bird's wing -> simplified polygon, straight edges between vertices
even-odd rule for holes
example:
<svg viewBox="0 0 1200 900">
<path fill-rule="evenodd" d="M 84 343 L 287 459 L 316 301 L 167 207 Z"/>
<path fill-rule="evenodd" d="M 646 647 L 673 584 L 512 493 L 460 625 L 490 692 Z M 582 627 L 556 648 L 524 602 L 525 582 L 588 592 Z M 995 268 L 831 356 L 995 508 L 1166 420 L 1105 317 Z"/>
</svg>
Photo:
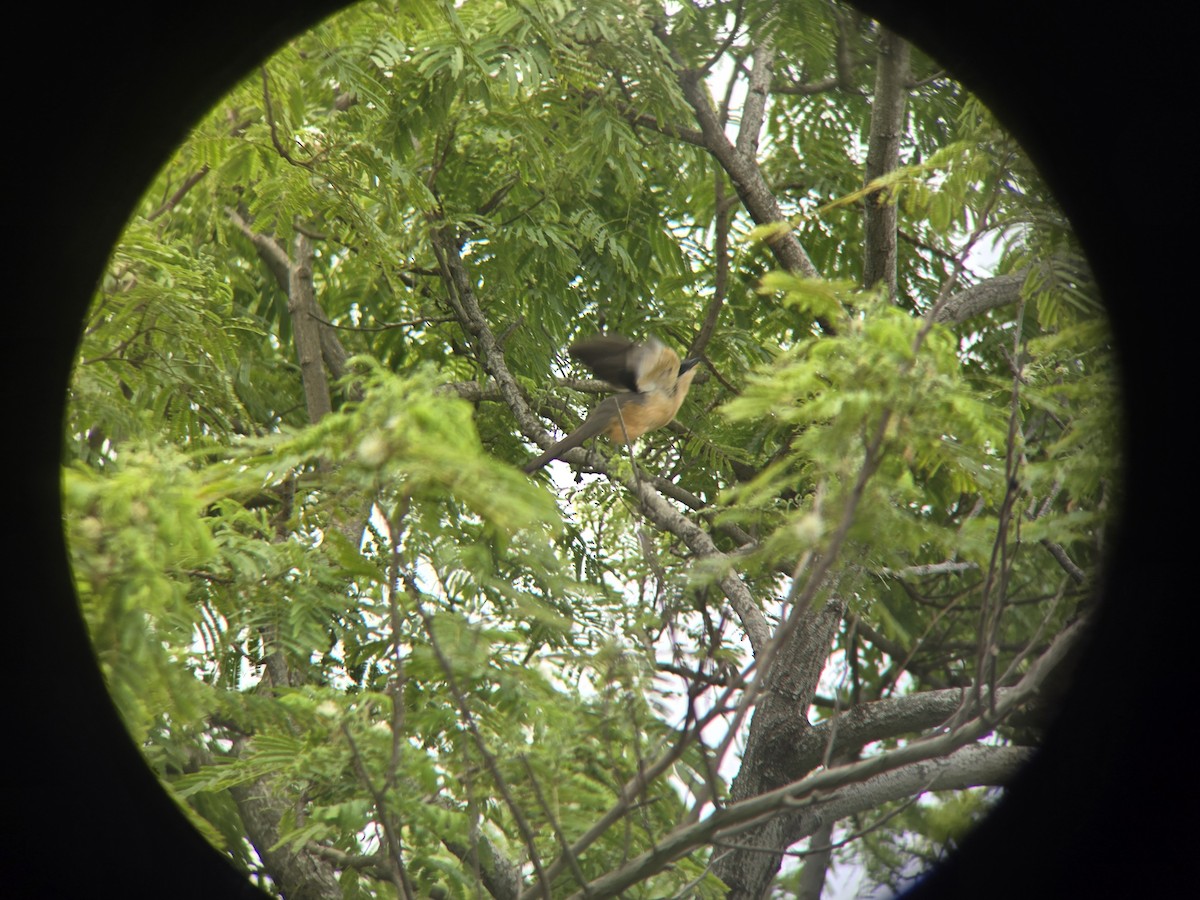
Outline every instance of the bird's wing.
<svg viewBox="0 0 1200 900">
<path fill-rule="evenodd" d="M 640 344 L 618 335 L 601 335 L 572 344 L 570 350 L 571 355 L 585 364 L 600 378 L 617 387 L 632 391 L 643 390 L 640 380 L 662 351 L 663 345 L 653 337 Z"/>
<path fill-rule="evenodd" d="M 643 391 L 655 385 L 648 385 L 646 379 L 667 348 L 657 337 L 649 337 L 640 344 L 619 335 L 597 335 L 571 345 L 571 354 L 608 383 L 632 391 Z"/>
</svg>

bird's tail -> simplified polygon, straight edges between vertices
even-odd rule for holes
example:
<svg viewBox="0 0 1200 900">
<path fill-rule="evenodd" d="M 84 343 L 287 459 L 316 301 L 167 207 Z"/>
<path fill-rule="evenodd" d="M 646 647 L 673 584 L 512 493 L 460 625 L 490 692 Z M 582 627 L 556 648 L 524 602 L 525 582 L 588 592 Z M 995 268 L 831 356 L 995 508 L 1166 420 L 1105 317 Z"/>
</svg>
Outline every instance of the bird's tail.
<svg viewBox="0 0 1200 900">
<path fill-rule="evenodd" d="M 580 426 L 539 456 L 527 463 L 523 469 L 526 473 L 533 473 L 571 449 L 582 445 L 587 441 L 609 429 L 617 419 L 619 414 L 619 406 L 615 397 L 610 397 L 601 403 Z"/>
</svg>

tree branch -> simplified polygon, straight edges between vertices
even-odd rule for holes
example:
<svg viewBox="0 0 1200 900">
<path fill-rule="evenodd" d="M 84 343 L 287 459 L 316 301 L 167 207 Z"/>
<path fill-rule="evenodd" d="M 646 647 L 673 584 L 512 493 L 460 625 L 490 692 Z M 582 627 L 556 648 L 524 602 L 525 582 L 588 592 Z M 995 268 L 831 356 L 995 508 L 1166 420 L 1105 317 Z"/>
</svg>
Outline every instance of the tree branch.
<svg viewBox="0 0 1200 900">
<path fill-rule="evenodd" d="M 900 144 L 904 129 L 910 51 L 908 43 L 888 29 L 884 29 L 880 38 L 864 182 L 869 184 L 897 168 L 900 162 Z M 864 286 L 869 289 L 881 285 L 894 301 L 897 290 L 897 209 L 888 190 L 882 189 L 864 197 Z"/>
<path fill-rule="evenodd" d="M 741 119 L 735 145 L 736 155 L 747 160 L 756 160 L 766 107 L 771 87 L 773 63 L 775 51 L 773 39 L 768 31 L 755 46 L 753 52 L 754 64 L 742 109 Z"/>
<path fill-rule="evenodd" d="M 755 158 L 742 155 L 727 137 L 709 96 L 702 71 L 685 68 L 678 54 L 671 51 L 679 67 L 678 80 L 684 96 L 694 112 L 704 140 L 704 146 L 728 174 L 741 201 L 756 224 L 784 222 L 785 218 L 775 196 L 766 183 Z M 767 243 L 775 257 L 786 270 L 816 278 L 818 271 L 790 228 L 773 236 Z M 670 37 L 660 24 L 654 31 L 665 46 L 670 48 Z M 764 65 L 761 78 L 769 78 L 769 66 Z"/>
<path fill-rule="evenodd" d="M 1077 623 L 1064 631 L 1014 688 L 994 704 L 994 714 L 989 714 L 989 703 L 958 728 L 934 734 L 878 756 L 820 771 L 779 788 L 718 809 L 698 823 L 681 826 L 659 840 L 655 847 L 593 882 L 574 898 L 593 900 L 614 896 L 658 872 L 698 847 L 736 835 L 784 811 L 792 815 L 811 815 L 814 809 L 824 809 L 824 816 L 812 815 L 814 832 L 825 817 L 839 818 L 880 803 L 880 792 L 896 791 L 896 798 L 910 795 L 914 790 L 947 789 L 981 778 L 976 765 L 998 779 L 1007 779 L 1033 752 L 1011 748 L 970 747 L 964 756 L 956 752 L 990 732 L 994 725 L 1031 697 L 1084 633 L 1083 623 Z M 758 898 L 766 885 L 730 885 L 732 898 Z"/>
<path fill-rule="evenodd" d="M 147 221 L 153 221 L 175 207 L 183 198 L 209 171 L 209 166 L 206 164 L 186 178 L 182 185 L 165 201 L 147 217 Z"/>
<path fill-rule="evenodd" d="M 279 825 L 289 807 L 288 803 L 279 799 L 264 778 L 231 787 L 230 792 L 235 802 L 249 838 L 275 884 L 283 895 L 293 900 L 342 900 L 342 891 L 332 867 L 307 848 L 299 848 L 287 843 L 277 846 L 279 839 Z"/>
<path fill-rule="evenodd" d="M 1028 273 L 1023 270 L 1016 273 L 992 277 L 952 295 L 934 315 L 935 322 L 959 324 L 973 317 L 994 309 L 1017 303 L 1021 298 L 1021 290 Z"/>
<path fill-rule="evenodd" d="M 237 210 L 227 206 L 226 211 L 234 225 L 250 240 L 260 258 L 266 264 L 282 291 L 288 292 L 290 284 L 290 262 L 286 250 L 271 236 L 255 232 Z"/>
<path fill-rule="evenodd" d="M 306 235 L 297 232 L 294 239 L 294 258 L 289 269 L 288 298 L 287 307 L 291 317 L 293 332 L 310 422 L 316 423 L 333 409 L 321 348 L 320 324 L 313 314 L 316 308 L 312 268 L 312 243 Z"/>
<path fill-rule="evenodd" d="M 553 443 L 509 371 L 501 350 L 484 317 L 467 274 L 456 243 L 443 226 L 434 230 L 433 242 L 447 282 L 452 286 L 452 307 L 466 330 L 475 337 L 481 364 L 497 384 L 500 394 L 513 413 L 523 433 L 545 448 Z M 639 500 L 646 515 L 657 527 L 678 537 L 694 554 L 714 563 L 718 568 L 725 564 L 728 568 L 717 580 L 741 621 L 743 629 L 755 650 L 765 645 L 770 630 L 765 617 L 744 583 L 734 570 L 732 559 L 719 552 L 708 532 L 679 513 L 659 493 L 632 474 L 623 483 Z M 614 477 L 593 453 L 576 448 L 563 456 L 568 461 Z"/>
<path fill-rule="evenodd" d="M 789 834 L 793 842 L 816 832 L 823 822 L 836 820 L 930 790 L 946 790 L 1007 783 L 1035 754 L 1028 748 L 969 746 L 953 749 L 954 733 L 934 740 L 945 750 L 903 748 L 889 755 L 913 759 L 864 778 L 860 773 L 878 769 L 881 757 L 823 772 L 792 788 L 787 788 L 718 810 L 702 822 L 676 830 L 658 842 L 654 849 L 638 856 L 622 868 L 593 880 L 584 891 L 572 895 L 571 900 L 600 900 L 614 896 L 661 871 L 700 846 L 724 842 L 764 818 L 786 810 L 794 817 Z M 762 895 L 735 887 L 728 896 L 738 898 L 758 897 Z M 853 768 L 861 771 L 853 780 L 845 773 Z"/>
<path fill-rule="evenodd" d="M 479 879 L 486 891 L 497 900 L 518 900 L 521 891 L 522 881 L 520 868 L 505 857 L 491 839 L 482 833 L 473 836 L 474 844 L 470 846 L 442 838 L 442 844 L 471 870 L 479 872 Z"/>
</svg>

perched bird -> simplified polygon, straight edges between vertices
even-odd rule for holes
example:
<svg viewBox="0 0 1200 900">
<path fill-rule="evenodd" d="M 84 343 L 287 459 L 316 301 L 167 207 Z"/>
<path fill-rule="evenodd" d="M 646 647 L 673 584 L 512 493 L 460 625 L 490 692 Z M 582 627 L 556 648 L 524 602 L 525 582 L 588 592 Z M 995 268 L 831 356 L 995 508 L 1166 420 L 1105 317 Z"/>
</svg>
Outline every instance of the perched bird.
<svg viewBox="0 0 1200 900">
<path fill-rule="evenodd" d="M 571 355 L 585 364 L 601 379 L 628 390 L 607 398 L 594 408 L 579 427 L 523 468 L 530 474 L 569 450 L 600 434 L 605 434 L 616 444 L 628 444 L 647 432 L 664 426 L 673 419 L 687 394 L 697 370 L 698 359 L 680 360 L 678 354 L 655 338 L 638 343 L 614 335 L 594 337 L 574 344 L 568 349 Z"/>
</svg>

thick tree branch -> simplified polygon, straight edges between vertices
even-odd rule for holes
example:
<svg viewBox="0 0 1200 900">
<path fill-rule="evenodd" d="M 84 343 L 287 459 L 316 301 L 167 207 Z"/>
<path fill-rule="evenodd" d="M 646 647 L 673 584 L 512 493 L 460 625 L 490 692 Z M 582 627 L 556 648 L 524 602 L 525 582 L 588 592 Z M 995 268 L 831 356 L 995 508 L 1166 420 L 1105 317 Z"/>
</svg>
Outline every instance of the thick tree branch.
<svg viewBox="0 0 1200 900">
<path fill-rule="evenodd" d="M 291 316 L 293 332 L 310 423 L 318 422 L 333 409 L 328 380 L 321 351 L 320 324 L 313 314 L 316 310 L 312 268 L 312 245 L 307 235 L 297 232 L 294 239 L 294 258 L 289 269 L 288 302 L 287 307 Z"/>
<path fill-rule="evenodd" d="M 619 869 L 592 881 L 583 892 L 572 895 L 572 900 L 600 900 L 615 896 L 668 867 L 678 859 L 706 844 L 725 845 L 763 818 L 789 812 L 789 839 L 791 843 L 816 832 L 824 822 L 833 821 L 931 790 L 947 790 L 1008 783 L 1035 751 L 1022 748 L 957 745 L 957 732 L 919 746 L 915 745 L 891 752 L 889 762 L 906 761 L 891 767 L 880 763 L 880 757 L 823 772 L 793 786 L 720 809 L 702 822 L 674 830 L 654 846 Z M 742 900 L 764 896 L 768 883 L 754 887 L 734 886 L 728 896 Z M 743 849 L 759 854 L 769 848 L 753 843 Z"/>
<path fill-rule="evenodd" d="M 794 627 L 778 629 L 769 648 L 758 656 L 764 667 L 754 688 L 765 682 L 767 689 L 754 712 L 739 772 L 731 787 L 731 797 L 738 802 L 751 800 L 793 780 L 808 771 L 795 765 L 793 748 L 811 729 L 805 713 L 813 697 L 835 633 L 845 611 L 845 601 L 832 600 L 814 615 L 793 615 Z M 778 861 L 757 852 L 724 854 L 714 865 L 714 871 L 726 884 L 734 885 L 757 879 L 760 873 L 778 869 Z M 777 816 L 755 824 L 749 839 L 755 846 L 784 848 L 791 842 L 785 831 L 787 820 Z"/>
<path fill-rule="evenodd" d="M 692 108 L 704 139 L 704 145 L 730 177 L 739 198 L 756 224 L 784 222 L 785 218 L 774 194 L 768 186 L 754 157 L 744 155 L 729 141 L 709 95 L 701 70 L 685 68 L 679 55 L 671 51 L 678 67 L 678 78 L 684 97 Z M 790 271 L 810 277 L 817 277 L 817 270 L 791 229 L 782 229 L 767 244 L 783 267 Z M 655 32 L 665 47 L 670 48 L 670 37 L 662 26 L 657 26 Z M 770 66 L 764 63 L 758 76 L 762 84 L 769 86 Z M 746 149 L 750 147 L 751 139 L 747 136 L 743 142 L 739 133 L 739 140 Z M 745 125 L 761 127 L 761 119 L 756 123 L 748 120 Z M 756 73 L 760 71 L 756 55 Z M 752 145 L 757 148 L 757 134 Z"/>
<path fill-rule="evenodd" d="M 493 379 L 501 397 L 513 413 L 522 432 L 530 437 L 539 436 L 544 442 L 541 446 L 548 447 L 552 444 L 541 422 L 529 405 L 524 393 L 509 371 L 499 344 L 483 314 L 460 253 L 459 241 L 450 226 L 443 222 L 435 224 L 431 231 L 431 241 L 449 291 L 449 300 L 452 310 L 462 326 L 474 339 L 480 363 L 489 376 Z"/>
<path fill-rule="evenodd" d="M 295 265 L 279 242 L 273 237 L 253 231 L 248 222 L 234 209 L 227 207 L 227 213 L 234 224 L 252 243 L 261 259 L 275 278 L 281 289 L 288 295 L 290 312 L 294 286 L 293 282 Z M 311 297 L 311 302 L 306 304 L 308 318 L 315 322 L 321 358 L 333 379 L 341 379 L 349 373 L 347 362 L 350 356 L 338 337 L 336 331 L 337 327 L 328 321 L 322 313 L 312 286 L 311 263 L 306 278 L 308 285 L 306 291 Z M 356 399 L 361 399 L 361 390 L 356 384 L 350 387 L 350 395 Z M 309 235 L 306 231 L 297 228 L 297 235 Z"/>
<path fill-rule="evenodd" d="M 904 130 L 910 52 L 908 43 L 886 28 L 880 38 L 876 78 L 864 179 L 869 184 L 897 168 L 900 162 L 900 145 Z M 868 288 L 880 286 L 894 299 L 897 291 L 897 209 L 888 190 L 879 190 L 864 198 L 864 286 Z"/>
<path fill-rule="evenodd" d="M 463 862 L 469 872 L 479 872 L 479 879 L 483 887 L 496 900 L 518 900 L 521 892 L 522 881 L 520 868 L 501 854 L 499 848 L 485 834 L 476 835 L 474 845 L 466 845 L 443 838 L 442 842 L 447 849 Z"/>
<path fill-rule="evenodd" d="M 701 846 L 727 840 L 783 812 L 801 817 L 822 806 L 825 815 L 813 817 L 812 832 L 826 817 L 839 818 L 880 803 L 878 792 L 867 798 L 877 784 L 892 784 L 896 798 L 931 789 L 944 789 L 976 780 L 979 773 L 964 775 L 973 766 L 961 767 L 959 761 L 989 760 L 986 771 L 1004 781 L 1028 758 L 1028 752 L 1006 748 L 971 747 L 962 758 L 956 752 L 989 733 L 1001 721 L 1035 695 L 1044 681 L 1070 653 L 1086 631 L 1082 621 L 1066 629 L 1033 665 L 1019 683 L 993 704 L 991 698 L 959 727 L 938 732 L 886 753 L 820 771 L 779 788 L 721 808 L 699 822 L 681 826 L 658 841 L 655 847 L 593 882 L 576 898 L 603 898 L 615 896 Z M 778 867 L 778 860 L 752 884 L 731 882 L 728 871 L 720 875 L 731 888 L 730 897 L 745 900 L 760 898 Z M 1010 750 L 1002 754 L 991 754 L 989 750 Z M 797 828 L 790 827 L 788 836 L 796 835 Z M 848 797 L 844 788 L 852 786 Z"/>
<path fill-rule="evenodd" d="M 816 833 L 822 823 L 833 822 L 848 816 L 879 808 L 883 804 L 917 796 L 928 791 L 960 790 L 972 787 L 1006 785 L 1031 760 L 1035 752 L 1032 748 L 981 745 L 976 744 L 966 746 L 943 757 L 920 761 L 842 788 L 831 799 L 804 805 L 804 809 L 791 824 L 791 843 Z"/>
<path fill-rule="evenodd" d="M 281 289 L 286 293 L 290 283 L 290 264 L 287 252 L 274 237 L 254 231 L 240 213 L 231 207 L 226 207 L 227 213 L 234 224 L 251 242 L 260 258 L 267 266 Z"/>
<path fill-rule="evenodd" d="M 830 91 L 840 86 L 838 77 L 832 76 L 817 81 L 804 83 L 794 81 L 786 81 L 776 84 L 773 88 L 773 93 L 797 96 L 810 96 Z"/>
<path fill-rule="evenodd" d="M 749 81 L 736 140 L 735 151 L 738 156 L 747 160 L 757 160 L 760 137 L 771 87 L 775 50 L 773 38 L 767 33 L 756 44 L 753 51 L 754 64 Z"/>
<path fill-rule="evenodd" d="M 789 751 L 792 741 L 809 726 L 804 714 L 811 697 L 809 682 L 790 675 L 788 681 L 772 688 L 754 715 L 741 771 L 733 786 L 732 796 L 744 803 L 775 793 L 779 784 L 800 774 Z M 786 633 L 806 619 L 798 614 L 805 612 L 823 581 L 845 538 L 865 486 L 880 463 L 884 436 L 893 411 L 887 409 L 867 444 L 862 465 L 853 487 L 846 496 L 839 526 L 810 571 L 806 573 L 807 584 L 795 599 L 794 611 L 776 633 L 759 660 L 764 670 L 759 679 L 773 676 L 777 670 L 788 673 L 802 665 L 804 659 Z M 754 844 L 775 848 L 774 854 L 736 853 L 722 857 L 713 868 L 717 875 L 733 889 L 731 897 L 759 898 L 773 877 L 789 841 L 789 823 L 764 815 L 760 823 L 745 826 L 755 829 Z M 928 323 L 913 341 L 914 359 L 928 332 Z M 962 742 L 946 748 L 946 753 L 971 739 L 964 725 L 954 732 L 966 735 Z M 997 712 L 995 697 L 990 688 L 986 693 L 992 714 Z M 968 717 L 965 703 L 958 718 Z M 813 653 L 815 645 L 810 641 L 805 649 Z M 769 658 L 779 652 L 779 665 Z M 979 684 L 975 686 L 977 700 L 981 696 Z M 819 659 L 824 660 L 826 653 L 819 653 Z"/>
<path fill-rule="evenodd" d="M 934 317 L 936 322 L 958 324 L 990 310 L 1017 303 L 1021 298 L 1021 290 L 1028 273 L 1023 270 L 1013 274 L 994 276 L 954 294 L 940 307 Z"/>
<path fill-rule="evenodd" d="M 277 845 L 279 838 L 279 825 L 290 805 L 278 797 L 276 791 L 263 778 L 230 789 L 249 838 L 281 893 L 290 900 L 342 900 L 342 890 L 331 865 L 306 848 L 297 848 L 291 844 Z"/>
<path fill-rule="evenodd" d="M 861 747 L 873 742 L 896 738 L 934 728 L 948 720 L 960 707 L 964 698 L 963 690 L 949 688 L 860 704 L 807 730 L 795 746 L 794 766 L 798 771 L 807 772 L 817 767 L 828 752 L 837 756 L 848 748 Z M 1002 687 L 997 694 L 1002 700 L 1009 691 Z"/>
<path fill-rule="evenodd" d="M 813 847 L 804 858 L 804 864 L 799 876 L 796 900 L 820 900 L 825 884 L 830 863 L 832 861 L 834 820 L 824 822 L 811 836 L 810 843 Z"/>
</svg>

